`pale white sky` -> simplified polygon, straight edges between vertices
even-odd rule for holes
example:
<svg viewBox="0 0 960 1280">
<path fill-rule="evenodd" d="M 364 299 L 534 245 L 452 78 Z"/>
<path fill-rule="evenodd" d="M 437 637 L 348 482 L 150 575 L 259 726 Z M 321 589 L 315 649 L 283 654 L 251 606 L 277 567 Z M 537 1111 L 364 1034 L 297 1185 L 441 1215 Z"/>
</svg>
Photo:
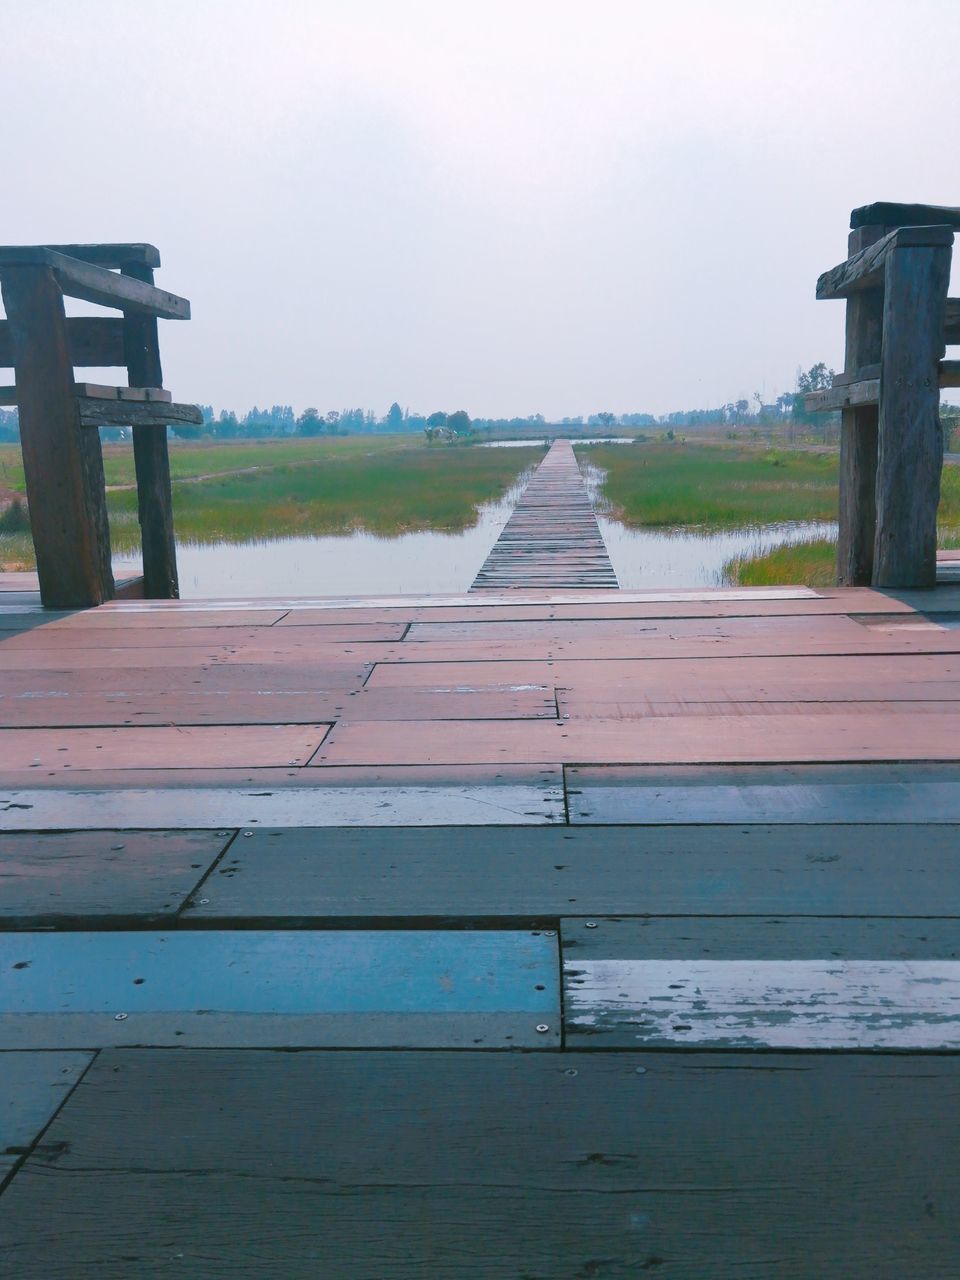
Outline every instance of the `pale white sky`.
<svg viewBox="0 0 960 1280">
<path fill-rule="evenodd" d="M 958 98 L 960 7 L 956 0 L 714 0 L 631 0 L 349 0 L 0 0 L 0 117 L 4 122 L 3 243 L 150 240 L 164 255 L 157 282 L 193 300 L 194 321 L 161 324 L 166 380 L 178 399 L 232 407 L 289 402 L 296 407 L 465 408 L 473 415 L 663 412 L 791 389 L 797 365 L 842 364 L 842 304 L 814 302 L 816 275 L 843 258 L 849 209 L 883 199 L 960 205 L 960 170 L 952 145 Z"/>
</svg>

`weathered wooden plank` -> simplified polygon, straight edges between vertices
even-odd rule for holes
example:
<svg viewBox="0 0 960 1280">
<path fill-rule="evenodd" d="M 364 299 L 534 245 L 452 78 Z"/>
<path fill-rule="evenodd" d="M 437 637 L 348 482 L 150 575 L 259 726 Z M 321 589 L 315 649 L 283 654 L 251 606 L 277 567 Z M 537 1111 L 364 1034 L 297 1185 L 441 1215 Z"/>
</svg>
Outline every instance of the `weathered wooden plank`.
<svg viewBox="0 0 960 1280">
<path fill-rule="evenodd" d="M 515 1280 L 519 1270 L 549 1280 L 580 1276 L 630 1277 L 668 1269 L 677 1280 L 731 1280 L 774 1275 L 785 1280 L 886 1280 L 944 1274 L 944 1260 L 954 1256 L 960 1207 L 958 1065 L 956 1058 L 701 1054 L 266 1053 L 113 1050 L 101 1054 L 47 1135 L 48 1148 L 30 1159 L 2 1200 L 0 1244 L 17 1275 L 34 1280 L 128 1280 L 133 1256 L 139 1275 L 153 1277 L 178 1266 L 187 1274 L 268 1275 L 314 1280 L 319 1264 L 329 1280 L 404 1280 L 465 1275 L 485 1280 Z"/>
<path fill-rule="evenodd" d="M 319 651 L 322 655 L 327 644 L 342 646 L 359 645 L 353 652 L 362 652 L 362 644 L 369 642 L 391 643 L 402 638 L 404 626 L 396 623 L 348 625 L 290 629 L 279 641 L 268 626 L 243 627 L 239 623 L 225 629 L 219 625 L 219 615 L 198 615 L 192 627 L 163 627 L 162 644 L 172 648 L 227 644 L 235 651 L 270 644 L 277 652 L 306 654 Z M 64 652 L 87 648 L 111 649 L 152 647 L 158 642 L 152 628 L 143 626 L 126 627 L 122 624 L 107 627 L 83 624 L 81 615 L 76 625 L 44 624 L 40 620 L 17 635 L 7 634 L 5 626 L 0 641 L 9 650 L 29 648 L 58 650 Z"/>
<path fill-rule="evenodd" d="M 62 1052 L 53 1053 L 0 1051 L 0 1184 L 27 1153 L 60 1108 L 92 1060 L 93 1054 L 81 1052 Z M 49 1148 L 43 1148 L 43 1154 L 49 1154 Z"/>
<path fill-rule="evenodd" d="M 898 717 L 893 726 L 889 717 L 871 713 L 845 714 L 839 709 L 836 715 L 769 715 L 761 717 L 679 717 L 642 721 L 568 720 L 401 722 L 375 724 L 340 720 L 310 763 L 317 767 L 339 765 L 495 763 L 499 762 L 587 764 L 626 763 L 792 763 L 834 761 L 960 760 L 960 712 Z"/>
<path fill-rule="evenodd" d="M 159 250 L 155 246 L 145 243 L 113 243 L 111 244 L 88 244 L 48 245 L 44 247 L 57 253 L 109 269 L 120 268 L 133 264 L 138 264 L 152 268 L 160 268 L 161 262 Z"/>
<path fill-rule="evenodd" d="M 66 320 L 67 342 L 71 365 L 83 367 L 112 367 L 125 365 L 122 320 L 114 317 L 71 317 Z M 0 367 L 12 368 L 15 363 L 13 344 L 8 321 L 4 320 L 0 322 Z"/>
<path fill-rule="evenodd" d="M 216 873 L 204 884 L 203 902 L 193 899 L 185 918 L 294 924 L 386 920 L 545 922 L 575 913 L 582 917 L 657 915 L 755 916 L 768 912 L 809 916 L 960 915 L 960 846 L 950 825 L 908 824 L 893 827 L 756 825 L 747 832 L 727 826 L 615 827 L 520 827 L 491 830 L 423 829 L 260 829 L 234 843 Z M 570 933 L 589 944 L 595 935 L 581 924 Z"/>
<path fill-rule="evenodd" d="M 140 427 L 154 431 L 169 424 L 182 423 L 200 425 L 204 419 L 198 406 L 157 401 L 109 400 L 79 396 L 77 400 L 81 425 L 87 428 L 103 426 L 131 426 L 135 429 Z"/>
<path fill-rule="evenodd" d="M 924 763 L 913 765 L 807 765 L 710 768 L 706 767 L 655 768 L 576 767 L 568 770 L 570 822 L 595 824 L 678 823 L 744 824 L 761 823 L 960 823 L 960 775 L 955 766 Z"/>
<path fill-rule="evenodd" d="M 595 1048 L 673 1048 L 683 1045 L 715 1049 L 751 1049 L 956 1051 L 960 1046 L 960 962 L 940 960 L 759 960 L 754 958 L 731 960 L 584 960 L 579 957 L 565 965 L 565 1029 L 573 1044 L 588 1044 Z"/>
<path fill-rule="evenodd" d="M 804 399 L 806 410 L 814 412 L 820 412 L 877 405 L 879 401 L 880 393 L 880 377 L 833 386 L 830 388 L 805 394 Z"/>
<path fill-rule="evenodd" d="M 290 786 L 290 769 L 279 778 L 270 770 L 249 771 L 238 787 L 227 769 L 208 777 L 183 770 L 154 771 L 149 779 L 134 770 L 115 774 L 112 781 L 101 780 L 95 788 L 67 790 L 61 786 L 39 789 L 33 774 L 30 789 L 0 789 L 0 831 L 38 831 L 68 829 L 165 827 L 170 829 L 275 826 L 329 827 L 334 826 L 421 827 L 531 825 L 565 822 L 562 774 L 557 766 L 536 774 L 505 768 L 482 778 L 482 770 L 464 769 L 461 781 L 436 779 L 429 770 L 417 770 L 417 777 L 396 778 L 383 771 L 371 771 L 363 777 L 342 776 L 350 771 L 331 770 L 314 774 L 310 785 Z"/>
<path fill-rule="evenodd" d="M 937 365 L 943 353 L 943 307 L 950 279 L 950 249 L 900 249 L 888 255 L 885 268 L 882 375 L 883 393 L 879 414 L 879 447 L 877 469 L 877 521 L 874 556 L 874 584 L 883 587 L 931 587 L 936 581 L 936 521 L 943 456 Z"/>
<path fill-rule="evenodd" d="M 912 226 L 895 229 L 819 277 L 815 294 L 819 300 L 847 297 L 853 291 L 882 285 L 886 262 L 891 253 L 909 248 L 949 248 L 953 242 L 953 230 L 948 226 Z"/>
<path fill-rule="evenodd" d="M 946 345 L 960 345 L 960 298 L 947 298 L 944 313 L 944 333 Z"/>
<path fill-rule="evenodd" d="M 23 463 L 43 604 L 55 608 L 95 605 L 114 595 L 100 439 L 81 431 L 68 346 L 62 295 L 49 268 L 13 267 L 2 270 L 0 280 L 16 364 Z"/>
<path fill-rule="evenodd" d="M 225 848 L 229 840 L 212 832 L 194 831 L 117 832 L 101 830 L 84 832 L 7 834 L 0 838 L 0 877 L 4 887 L 0 903 L 0 920 L 4 927 L 38 927 L 65 920 L 141 917 L 172 919 L 179 912 L 187 898 Z"/>
<path fill-rule="evenodd" d="M 52 271 L 63 295 L 126 311 L 137 311 L 162 318 L 190 319 L 190 304 L 186 299 L 76 257 L 70 257 L 45 246 L 2 246 L 0 250 L 0 269 L 4 274 L 15 268 L 36 267 Z"/>
<path fill-rule="evenodd" d="M 0 690 L 6 697 L 87 694 L 121 695 L 162 694 L 173 688 L 204 695 L 232 691 L 260 692 L 333 691 L 359 688 L 373 666 L 348 656 L 338 659 L 326 659 L 314 666 L 307 661 L 279 664 L 256 663 L 231 665 L 218 661 L 220 650 L 192 650 L 179 646 L 142 650 L 105 647 L 99 666 L 85 648 L 77 648 L 71 656 L 69 670 L 63 655 L 57 663 L 55 655 L 34 670 L 28 665 L 19 668 L 4 658 L 4 645 L 0 645 Z M 143 665 L 132 664 L 132 656 L 139 654 Z M 123 654 L 131 654 L 131 662 L 124 662 Z"/>
<path fill-rule="evenodd" d="M 557 937 L 537 931 L 229 931 L 166 932 L 0 933 L 0 1002 L 7 1044 L 15 1048 L 100 1047 L 104 1045 L 261 1046 L 556 1048 L 560 1044 L 559 959 Z"/>
<path fill-rule="evenodd" d="M 946 226 L 960 228 L 960 208 L 922 204 L 909 204 L 885 202 L 875 202 L 853 209 L 850 218 L 850 228 L 856 228 L 876 224 L 892 227 L 903 226 Z"/>
<path fill-rule="evenodd" d="M 328 725 L 270 725 L 250 726 L 161 726 L 63 729 L 0 729 L 0 770 L 8 774 L 31 769 L 59 772 L 99 769 L 123 770 L 142 768 L 190 769 L 215 766 L 232 768 L 307 764 L 327 733 Z"/>
<path fill-rule="evenodd" d="M 345 690 L 229 690 L 200 688 L 169 693 L 119 691 L 112 693 L 76 693 L 45 689 L 13 696 L 0 690 L 0 722 L 6 728 L 100 727 L 125 725 L 152 726 L 316 724 L 335 720 L 352 706 Z"/>
</svg>

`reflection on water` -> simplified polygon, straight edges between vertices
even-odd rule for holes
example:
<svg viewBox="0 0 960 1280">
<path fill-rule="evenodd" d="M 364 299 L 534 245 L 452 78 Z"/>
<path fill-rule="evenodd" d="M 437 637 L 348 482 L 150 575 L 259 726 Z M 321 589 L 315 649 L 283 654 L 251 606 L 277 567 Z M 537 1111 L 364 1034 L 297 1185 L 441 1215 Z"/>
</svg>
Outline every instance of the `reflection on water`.
<svg viewBox="0 0 960 1280">
<path fill-rule="evenodd" d="M 387 538 L 364 532 L 344 536 L 298 537 L 244 543 L 178 544 L 177 551 L 182 598 L 459 593 L 468 589 L 505 524 L 531 472 L 526 473 L 500 501 L 481 506 L 477 525 L 461 533 L 417 532 Z M 759 555 L 782 545 L 836 537 L 836 524 L 815 522 L 752 527 L 719 532 L 627 528 L 600 513 L 600 527 L 621 588 L 723 586 L 723 566 L 733 557 Z M 592 498 L 597 501 L 603 471 L 580 463 Z M 118 576 L 140 571 L 137 557 L 116 557 L 114 564 Z M 516 442 L 492 442 L 500 446 Z"/>
<path fill-rule="evenodd" d="M 477 525 L 460 533 L 426 531 L 383 537 L 362 531 L 343 536 L 298 537 L 240 543 L 176 544 L 181 598 L 190 599 L 239 596 L 340 595 L 454 593 L 467 590 L 503 528 L 525 484 L 527 474 L 499 501 L 481 506 Z M 139 557 L 116 557 L 113 566 L 118 575 L 138 571 Z"/>
</svg>

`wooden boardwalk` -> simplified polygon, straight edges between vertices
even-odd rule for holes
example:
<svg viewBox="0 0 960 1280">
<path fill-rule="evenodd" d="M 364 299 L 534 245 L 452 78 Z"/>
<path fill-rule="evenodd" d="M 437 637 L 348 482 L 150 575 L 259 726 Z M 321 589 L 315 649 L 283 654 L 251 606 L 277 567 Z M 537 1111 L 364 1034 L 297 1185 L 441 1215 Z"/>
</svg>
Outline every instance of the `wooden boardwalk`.
<svg viewBox="0 0 960 1280">
<path fill-rule="evenodd" d="M 938 1280 L 960 1273 L 960 585 L 920 593 L 793 589 L 650 592 L 519 590 L 458 596 L 116 603 L 80 613 L 44 614 L 29 591 L 0 592 L 0 1171 L 0 1253 L 3 1275 L 48 1280 L 123 1280 L 157 1275 L 429 1280 L 603 1277 Z"/>
<path fill-rule="evenodd" d="M 471 587 L 471 591 L 539 588 L 551 590 L 616 588 L 618 584 L 570 441 L 558 440 L 552 446 L 525 488 L 515 508 Z"/>
</svg>

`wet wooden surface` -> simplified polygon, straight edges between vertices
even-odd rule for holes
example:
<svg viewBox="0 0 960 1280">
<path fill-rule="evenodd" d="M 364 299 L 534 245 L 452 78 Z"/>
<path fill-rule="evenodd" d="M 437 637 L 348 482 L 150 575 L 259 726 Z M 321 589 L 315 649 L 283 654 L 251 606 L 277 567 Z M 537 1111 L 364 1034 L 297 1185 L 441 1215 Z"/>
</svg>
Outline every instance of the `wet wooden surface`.
<svg viewBox="0 0 960 1280">
<path fill-rule="evenodd" d="M 15 1276 L 268 1275 L 350 1276 L 636 1276 L 940 1276 L 958 1248 L 957 1012 L 931 1004 L 950 992 L 960 954 L 960 588 L 895 595 L 871 591 L 555 592 L 514 586 L 443 598 L 115 603 L 87 613 L 43 614 L 22 582 L 0 600 L 0 887 L 1 991 L 19 993 L 15 1022 L 0 1023 L 0 1072 L 23 1116 L 0 1205 L 0 1239 Z M 436 961 L 420 992 L 454 1004 L 464 964 L 494 1006 L 429 1012 L 390 1005 L 388 987 L 402 967 L 387 945 L 395 936 Z M 639 1053 L 628 1021 L 710 979 L 705 1039 L 663 1014 L 656 1052 Z M 496 999 L 516 940 L 536 932 L 549 957 L 529 1005 Z M 67 1066 L 93 1065 L 50 1128 L 49 1073 L 24 1071 L 79 1048 Z M 807 1010 L 782 1054 L 783 1009 L 794 1000 Z M 141 972 L 162 929 L 177 957 Z M 223 1009 L 225 989 L 255 989 L 252 1008 Z M 750 1020 L 751 1053 L 732 1044 L 729 1019 Z M 560 1019 L 561 944 L 568 971 L 566 1027 Z M 290 964 L 264 967 L 262 946 L 279 946 Z"/>
<path fill-rule="evenodd" d="M 423 1280 L 601 1277 L 622 1280 L 659 1273 L 687 1280 L 743 1280 L 744 1276 L 797 1280 L 931 1280 L 951 1273 L 960 1218 L 960 1065 L 956 1057 L 686 1053 L 546 1054 L 167 1051 L 127 1049 L 102 1052 L 3 1198 L 0 1245 L 11 1274 L 35 1280 L 118 1280 L 180 1273 L 208 1277 L 280 1275 L 291 1278 Z"/>
</svg>

